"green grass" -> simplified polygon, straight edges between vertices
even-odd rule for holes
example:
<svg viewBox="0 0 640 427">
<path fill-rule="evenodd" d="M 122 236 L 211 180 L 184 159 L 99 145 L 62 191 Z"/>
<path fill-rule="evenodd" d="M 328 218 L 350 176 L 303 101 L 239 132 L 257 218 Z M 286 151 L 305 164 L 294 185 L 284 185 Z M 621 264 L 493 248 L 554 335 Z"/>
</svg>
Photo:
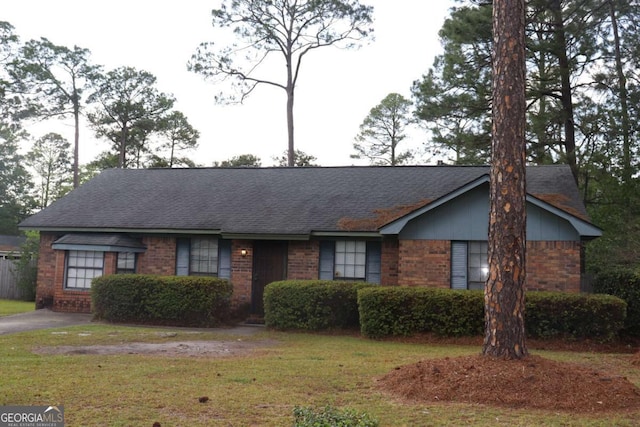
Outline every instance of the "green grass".
<svg viewBox="0 0 640 427">
<path fill-rule="evenodd" d="M 31 311 L 35 310 L 35 303 L 32 301 L 20 301 L 14 300 L 0 299 L 0 317 Z"/>
<path fill-rule="evenodd" d="M 64 405 L 67 425 L 98 426 L 150 426 L 156 421 L 165 426 L 292 426 L 294 406 L 350 408 L 378 418 L 381 426 L 478 425 L 530 426 L 547 425 L 580 426 L 635 425 L 640 417 L 640 410 L 626 413 L 592 415 L 509 409 L 465 404 L 403 404 L 377 390 L 375 378 L 400 366 L 428 358 L 452 357 L 477 353 L 480 349 L 474 346 L 432 345 L 374 341 L 352 336 L 336 336 L 282 333 L 265 330 L 249 337 L 179 329 L 173 337 L 163 333 L 164 329 L 125 327 L 98 324 L 94 325 L 0 336 L 0 405 Z M 275 341 L 275 345 L 258 348 L 248 355 L 223 358 L 173 357 L 127 354 L 117 355 L 36 355 L 31 350 L 40 346 L 110 344 L 214 339 L 251 341 L 268 339 Z M 640 372 L 631 365 L 629 355 L 617 354 L 596 355 L 588 353 L 534 352 L 546 357 L 607 367 L 622 373 L 636 385 L 640 385 Z M 204 396 L 210 399 L 205 403 L 199 403 L 198 398 Z"/>
</svg>

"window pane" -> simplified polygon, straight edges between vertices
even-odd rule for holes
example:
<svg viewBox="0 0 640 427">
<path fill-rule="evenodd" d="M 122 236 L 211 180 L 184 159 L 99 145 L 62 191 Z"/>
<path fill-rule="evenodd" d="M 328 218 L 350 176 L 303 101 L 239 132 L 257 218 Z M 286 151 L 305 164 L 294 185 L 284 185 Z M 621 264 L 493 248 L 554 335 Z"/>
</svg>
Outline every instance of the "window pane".
<svg viewBox="0 0 640 427">
<path fill-rule="evenodd" d="M 89 289 L 93 278 L 101 276 L 103 272 L 104 256 L 103 252 L 93 251 L 69 251 L 67 254 L 66 281 L 66 288 Z"/>
<path fill-rule="evenodd" d="M 336 241 L 335 249 L 335 264 L 334 269 L 336 278 L 359 279 L 364 279 L 366 276 L 366 241 Z"/>
<path fill-rule="evenodd" d="M 214 238 L 191 238 L 190 269 L 191 273 L 194 274 L 213 275 L 217 274 L 218 260 L 218 241 Z"/>
<path fill-rule="evenodd" d="M 484 241 L 473 241 L 468 243 L 468 289 L 483 289 L 488 275 L 488 242 Z"/>
</svg>

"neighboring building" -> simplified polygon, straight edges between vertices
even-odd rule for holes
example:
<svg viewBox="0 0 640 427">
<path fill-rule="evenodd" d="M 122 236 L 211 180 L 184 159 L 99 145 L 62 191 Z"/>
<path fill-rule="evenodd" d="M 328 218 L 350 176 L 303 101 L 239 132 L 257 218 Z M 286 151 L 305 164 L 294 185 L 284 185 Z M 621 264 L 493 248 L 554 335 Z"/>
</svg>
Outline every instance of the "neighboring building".
<svg viewBox="0 0 640 427">
<path fill-rule="evenodd" d="M 0 259 L 20 258 L 21 253 L 21 247 L 27 239 L 24 236 L 0 235 Z"/>
<path fill-rule="evenodd" d="M 166 275 L 208 275 L 228 278 L 234 286 L 233 304 L 260 316 L 264 286 L 272 281 L 286 279 L 326 279 L 365 280 L 383 285 L 423 286 L 458 289 L 481 288 L 486 277 L 489 199 L 489 168 L 468 166 L 407 166 L 393 167 L 243 168 L 108 170 L 21 223 L 20 228 L 40 230 L 41 239 L 38 272 L 37 305 L 50 305 L 57 311 L 90 312 L 90 279 L 103 275 L 129 272 Z M 584 242 L 601 235 L 601 230 L 590 222 L 568 166 L 528 166 L 527 171 L 527 289 L 579 292 L 584 264 Z"/>
</svg>

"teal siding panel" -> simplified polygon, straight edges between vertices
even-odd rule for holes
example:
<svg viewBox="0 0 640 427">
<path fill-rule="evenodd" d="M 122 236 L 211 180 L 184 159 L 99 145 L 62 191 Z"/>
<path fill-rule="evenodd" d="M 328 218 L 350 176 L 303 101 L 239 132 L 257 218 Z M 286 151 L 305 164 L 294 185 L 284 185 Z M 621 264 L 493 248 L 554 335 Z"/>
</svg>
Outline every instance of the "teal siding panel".
<svg viewBox="0 0 640 427">
<path fill-rule="evenodd" d="M 451 289 L 467 289 L 467 242 L 453 241 L 451 247 Z"/>
<path fill-rule="evenodd" d="M 489 187 L 486 183 L 452 200 L 427 212 L 423 215 L 410 221 L 400 233 L 399 238 L 410 240 L 420 239 L 425 240 L 476 241 L 488 241 L 489 205 Z M 527 240 L 534 241 L 580 241 L 580 235 L 569 221 L 530 203 L 527 203 Z"/>
<path fill-rule="evenodd" d="M 367 242 L 366 267 L 366 281 L 370 283 L 381 284 L 381 242 Z"/>
<path fill-rule="evenodd" d="M 231 240 L 218 240 L 219 254 L 219 262 L 218 277 L 226 279 L 231 279 Z"/>
<path fill-rule="evenodd" d="M 176 269 L 176 275 L 181 276 L 187 276 L 189 273 L 190 247 L 190 239 L 177 239 Z"/>
<path fill-rule="evenodd" d="M 324 280 L 334 280 L 334 265 L 335 241 L 321 241 L 320 244 L 319 276 L 319 279 Z"/>
</svg>

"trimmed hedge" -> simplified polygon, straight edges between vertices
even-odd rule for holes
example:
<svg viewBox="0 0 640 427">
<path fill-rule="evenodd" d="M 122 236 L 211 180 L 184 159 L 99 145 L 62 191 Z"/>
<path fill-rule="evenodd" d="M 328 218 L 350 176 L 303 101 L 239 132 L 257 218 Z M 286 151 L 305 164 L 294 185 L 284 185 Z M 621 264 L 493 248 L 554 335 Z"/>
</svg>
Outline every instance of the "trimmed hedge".
<svg viewBox="0 0 640 427">
<path fill-rule="evenodd" d="M 627 305 L 627 315 L 624 328 L 622 332 L 624 334 L 634 336 L 640 336 L 640 275 L 632 270 L 623 269 L 611 270 L 613 271 L 601 272 L 596 276 L 593 288 L 594 292 L 616 296 L 626 301 Z"/>
<path fill-rule="evenodd" d="M 379 338 L 387 336 L 406 336 L 414 334 L 431 332 L 443 336 L 466 336 L 482 335 L 484 328 L 484 300 L 482 291 L 461 291 L 444 289 L 397 287 L 364 288 L 357 293 L 362 335 L 372 338 Z M 621 299 L 605 295 L 572 294 L 555 292 L 530 292 L 526 294 L 525 309 L 525 325 L 528 336 L 534 338 L 564 337 L 573 339 L 586 338 L 596 338 L 604 341 L 614 339 L 623 327 L 626 314 L 626 303 Z"/>
<path fill-rule="evenodd" d="M 92 281 L 91 298 L 95 318 L 114 322 L 151 323 L 176 326 L 214 326 L 223 322 L 228 316 L 232 291 L 232 286 L 227 280 L 209 277 L 194 277 L 160 276 L 129 274 L 101 276 Z"/>
<path fill-rule="evenodd" d="M 264 296 L 265 324 L 269 327 L 284 330 L 293 329 L 319 331 L 317 330 L 358 328 L 359 322 L 357 299 L 358 290 L 367 287 L 378 286 L 363 282 L 334 281 L 324 280 L 291 280 L 270 283 L 265 287 Z"/>
<path fill-rule="evenodd" d="M 484 307 L 483 293 L 479 291 L 471 291 L 449 290 L 419 287 L 378 287 L 363 289 L 358 292 L 358 303 L 362 335 L 372 338 L 378 338 L 386 336 L 408 336 L 416 333 L 431 332 L 445 336 L 478 335 L 482 333 L 484 325 L 483 313 Z"/>
<path fill-rule="evenodd" d="M 609 341 L 617 337 L 624 326 L 625 319 L 627 315 L 627 304 L 621 299 L 609 295 L 591 294 L 580 294 L 553 292 L 528 292 L 525 298 L 525 326 L 528 336 L 538 338 L 563 337 L 574 339 L 593 338 L 603 341 Z"/>
</svg>

